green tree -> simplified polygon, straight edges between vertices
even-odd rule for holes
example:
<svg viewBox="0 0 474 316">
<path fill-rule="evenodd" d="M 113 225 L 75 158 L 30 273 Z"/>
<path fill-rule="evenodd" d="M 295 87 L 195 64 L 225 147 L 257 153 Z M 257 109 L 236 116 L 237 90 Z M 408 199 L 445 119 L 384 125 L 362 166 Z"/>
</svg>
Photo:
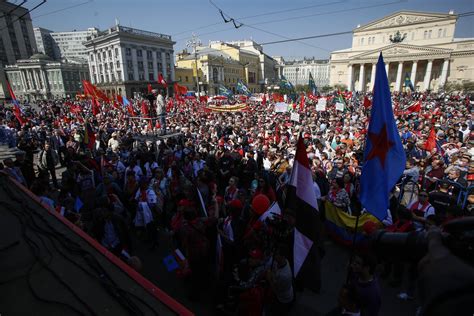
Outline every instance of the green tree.
<svg viewBox="0 0 474 316">
<path fill-rule="evenodd" d="M 463 88 L 462 84 L 455 82 L 447 82 L 444 87 L 444 91 L 449 94 L 455 91 L 461 91 Z"/>
<path fill-rule="evenodd" d="M 472 81 L 466 81 L 462 83 L 462 87 L 465 93 L 466 92 L 474 92 L 474 82 Z"/>
<path fill-rule="evenodd" d="M 335 89 L 331 86 L 328 85 L 321 87 L 320 90 L 321 93 L 327 93 L 332 91 Z"/>
</svg>

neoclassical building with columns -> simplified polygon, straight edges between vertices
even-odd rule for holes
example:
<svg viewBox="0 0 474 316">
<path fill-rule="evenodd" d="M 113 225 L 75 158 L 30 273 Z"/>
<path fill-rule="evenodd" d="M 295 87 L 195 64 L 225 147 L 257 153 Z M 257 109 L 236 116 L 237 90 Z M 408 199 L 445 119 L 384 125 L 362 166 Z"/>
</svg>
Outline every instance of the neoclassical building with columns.
<svg viewBox="0 0 474 316">
<path fill-rule="evenodd" d="M 371 91 L 374 83 L 376 63 L 382 51 L 391 91 L 399 91 L 405 89 L 404 83 L 407 74 L 417 91 L 441 91 L 447 81 L 462 83 L 469 81 L 474 81 L 474 38 L 454 38 L 456 23 L 458 16 L 452 12 L 446 14 L 408 11 L 401 11 L 362 26 L 358 26 L 353 31 L 352 47 L 332 52 L 330 62 L 330 85 L 346 85 L 349 91 Z"/>
</svg>

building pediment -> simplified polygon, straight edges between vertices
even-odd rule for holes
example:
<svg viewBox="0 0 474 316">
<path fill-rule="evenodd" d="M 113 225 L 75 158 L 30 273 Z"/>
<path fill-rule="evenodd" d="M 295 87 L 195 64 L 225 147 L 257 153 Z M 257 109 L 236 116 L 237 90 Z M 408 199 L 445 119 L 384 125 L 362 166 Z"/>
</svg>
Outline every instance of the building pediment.
<svg viewBox="0 0 474 316">
<path fill-rule="evenodd" d="M 456 19 L 457 15 L 451 14 L 429 13 L 409 11 L 401 11 L 380 19 L 357 28 L 354 31 L 354 33 L 362 32 L 386 28 L 392 27 L 396 27 L 405 25 L 409 25 L 422 23 L 429 22 L 441 21 L 449 19 Z"/>
<path fill-rule="evenodd" d="M 427 56 L 431 55 L 435 56 L 438 55 L 442 56 L 445 55 L 449 55 L 452 51 L 452 49 L 440 48 L 436 47 L 422 46 L 410 45 L 397 43 L 380 48 L 369 51 L 354 56 L 350 59 L 354 61 L 363 60 L 377 60 L 381 51 L 385 59 L 389 59 L 393 58 L 398 59 L 405 57 Z"/>
</svg>

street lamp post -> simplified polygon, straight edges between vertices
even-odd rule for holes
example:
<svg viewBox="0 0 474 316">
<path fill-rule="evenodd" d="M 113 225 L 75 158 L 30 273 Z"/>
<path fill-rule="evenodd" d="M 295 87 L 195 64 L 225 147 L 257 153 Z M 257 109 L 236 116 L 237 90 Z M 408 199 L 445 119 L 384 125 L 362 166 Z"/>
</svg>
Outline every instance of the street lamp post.
<svg viewBox="0 0 474 316">
<path fill-rule="evenodd" d="M 197 52 L 197 47 L 202 45 L 202 44 L 199 38 L 193 33 L 192 36 L 191 40 L 188 41 L 186 45 L 188 47 L 189 47 L 193 48 L 195 63 L 195 67 L 196 75 L 195 73 L 196 90 L 199 96 L 200 94 L 199 81 L 198 77 Z"/>
</svg>

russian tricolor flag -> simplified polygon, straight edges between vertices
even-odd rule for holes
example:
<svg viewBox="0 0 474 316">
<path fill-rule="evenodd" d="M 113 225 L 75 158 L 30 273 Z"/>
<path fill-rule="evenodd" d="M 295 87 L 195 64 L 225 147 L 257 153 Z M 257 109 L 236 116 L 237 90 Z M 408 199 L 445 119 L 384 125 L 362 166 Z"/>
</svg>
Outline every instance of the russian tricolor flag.
<svg viewBox="0 0 474 316">
<path fill-rule="evenodd" d="M 12 99 L 13 107 L 14 105 L 13 111 L 15 116 L 21 125 L 23 125 L 25 122 L 22 116 L 22 113 L 20 108 L 19 103 L 8 81 L 7 82 L 7 87 L 9 92 Z"/>
</svg>

